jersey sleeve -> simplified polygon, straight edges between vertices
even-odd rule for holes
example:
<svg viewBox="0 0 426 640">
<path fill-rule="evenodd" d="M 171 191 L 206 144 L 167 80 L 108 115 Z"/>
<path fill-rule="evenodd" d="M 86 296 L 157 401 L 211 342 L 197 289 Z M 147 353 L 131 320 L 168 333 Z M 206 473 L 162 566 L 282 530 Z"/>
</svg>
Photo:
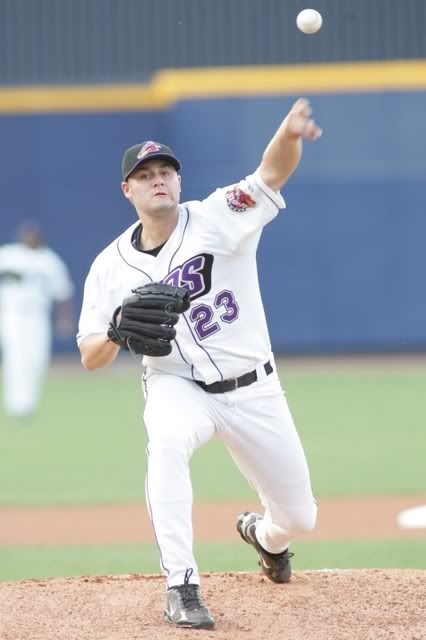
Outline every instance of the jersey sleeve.
<svg viewBox="0 0 426 640">
<path fill-rule="evenodd" d="M 236 184 L 218 189 L 203 201 L 203 207 L 208 218 L 218 236 L 222 247 L 227 247 L 232 250 L 238 250 L 246 238 L 261 230 L 263 226 L 275 218 L 279 210 L 285 208 L 285 202 L 280 193 L 274 191 L 263 182 L 258 169 L 254 174 L 248 176 Z"/>
<path fill-rule="evenodd" d="M 58 255 L 53 252 L 49 252 L 48 256 L 47 269 L 49 292 L 50 298 L 56 302 L 62 302 L 69 299 L 73 295 L 74 287 L 68 270 L 64 262 Z"/>
<path fill-rule="evenodd" d="M 77 337 L 76 336 L 78 347 L 88 335 L 107 332 L 110 320 L 110 314 L 105 308 L 104 303 L 105 297 L 103 294 L 102 282 L 97 270 L 95 261 L 91 268 L 85 282 L 83 299 L 79 322 Z"/>
</svg>

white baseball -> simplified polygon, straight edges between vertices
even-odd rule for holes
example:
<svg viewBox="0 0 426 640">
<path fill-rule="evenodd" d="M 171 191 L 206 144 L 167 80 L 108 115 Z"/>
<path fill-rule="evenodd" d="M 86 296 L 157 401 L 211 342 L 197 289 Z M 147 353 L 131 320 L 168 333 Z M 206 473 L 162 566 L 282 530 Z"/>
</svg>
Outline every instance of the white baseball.
<svg viewBox="0 0 426 640">
<path fill-rule="evenodd" d="M 298 28 L 303 32 L 307 34 L 312 34 L 318 32 L 322 25 L 322 18 L 321 14 L 317 11 L 313 9 L 303 9 L 297 16 L 296 23 Z"/>
</svg>

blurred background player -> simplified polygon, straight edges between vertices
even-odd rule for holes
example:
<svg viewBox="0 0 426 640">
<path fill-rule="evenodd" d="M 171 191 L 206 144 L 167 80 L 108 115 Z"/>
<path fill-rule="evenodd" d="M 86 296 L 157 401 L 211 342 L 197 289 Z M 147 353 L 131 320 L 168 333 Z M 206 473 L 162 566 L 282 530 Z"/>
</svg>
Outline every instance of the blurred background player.
<svg viewBox="0 0 426 640">
<path fill-rule="evenodd" d="M 30 417 L 36 410 L 40 399 L 41 391 L 51 354 L 52 328 L 51 309 L 55 303 L 55 326 L 57 334 L 63 337 L 69 336 L 73 329 L 73 321 L 71 309 L 71 297 L 73 293 L 73 285 L 67 268 L 62 259 L 51 249 L 45 246 L 39 226 L 33 222 L 27 222 L 18 227 L 16 243 L 4 245 L 0 248 L 0 344 L 2 363 L 2 387 L 5 409 L 10 416 L 21 418 Z"/>
</svg>

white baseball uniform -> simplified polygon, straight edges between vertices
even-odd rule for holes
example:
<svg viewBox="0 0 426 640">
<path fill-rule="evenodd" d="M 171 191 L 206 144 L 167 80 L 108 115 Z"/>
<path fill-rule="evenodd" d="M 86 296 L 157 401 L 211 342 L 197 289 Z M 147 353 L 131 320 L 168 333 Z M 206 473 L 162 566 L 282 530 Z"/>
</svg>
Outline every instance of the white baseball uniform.
<svg viewBox="0 0 426 640">
<path fill-rule="evenodd" d="M 263 226 L 274 218 L 285 205 L 281 196 L 264 184 L 258 171 L 237 184 L 218 189 L 203 201 L 186 202 L 179 206 L 179 221 L 174 231 L 157 256 L 139 250 L 132 241 L 140 222 L 131 226 L 96 258 L 87 277 L 77 340 L 79 345 L 89 334 L 106 333 L 113 312 L 134 287 L 156 280 L 189 288 L 191 296 L 191 308 L 180 316 L 171 354 L 162 358 L 144 357 L 145 424 L 149 438 L 146 497 L 161 556 L 161 564 L 169 588 L 183 583 L 186 569 L 193 568 L 191 582 L 200 583 L 192 548 L 193 535 L 191 521 L 192 493 L 188 462 L 194 450 L 214 436 L 222 438 L 238 466 L 258 493 L 265 509 L 264 520 L 256 527 L 256 535 L 263 547 L 274 554 L 282 551 L 293 537 L 314 527 L 316 512 L 305 456 L 276 372 L 259 288 L 256 263 L 256 251 Z M 194 380 L 209 384 L 238 377 L 253 371 L 257 372 L 257 382 L 228 392 L 213 394 L 205 391 Z"/>
<path fill-rule="evenodd" d="M 73 288 L 66 266 L 58 255 L 49 248 L 43 247 L 33 249 L 23 244 L 17 243 L 6 245 L 0 248 L 0 346 L 2 355 L 3 383 L 3 393 L 6 410 L 9 414 L 17 417 L 30 415 L 34 412 L 39 402 L 42 385 L 49 362 L 51 347 L 51 307 L 53 301 L 61 302 L 72 296 Z"/>
</svg>

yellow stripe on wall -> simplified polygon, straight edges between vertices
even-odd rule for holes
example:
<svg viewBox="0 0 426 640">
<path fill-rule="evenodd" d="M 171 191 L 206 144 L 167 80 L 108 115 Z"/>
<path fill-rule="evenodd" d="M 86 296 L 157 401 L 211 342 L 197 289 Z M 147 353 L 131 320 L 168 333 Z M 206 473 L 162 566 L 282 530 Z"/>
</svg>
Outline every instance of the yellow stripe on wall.
<svg viewBox="0 0 426 640">
<path fill-rule="evenodd" d="M 155 110 L 166 109 L 176 102 L 183 99 L 224 98 L 228 97 L 296 94 L 399 91 L 426 89 L 426 60 L 399 60 L 379 62 L 289 65 L 283 66 L 260 66 L 226 67 L 162 70 L 155 74 L 149 84 L 117 84 L 90 86 L 85 85 L 52 87 L 36 86 L 0 89 L 0 113 L 94 112 Z"/>
</svg>

